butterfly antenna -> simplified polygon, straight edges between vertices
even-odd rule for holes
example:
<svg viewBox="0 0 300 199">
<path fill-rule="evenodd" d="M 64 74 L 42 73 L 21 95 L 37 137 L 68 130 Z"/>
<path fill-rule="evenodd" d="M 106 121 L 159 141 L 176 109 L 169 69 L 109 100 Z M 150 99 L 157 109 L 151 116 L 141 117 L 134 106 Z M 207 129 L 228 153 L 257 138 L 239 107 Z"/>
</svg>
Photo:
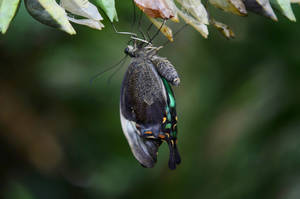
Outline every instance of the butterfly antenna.
<svg viewBox="0 0 300 199">
<path fill-rule="evenodd" d="M 110 83 L 114 75 L 123 67 L 126 62 L 126 59 L 123 58 L 120 63 L 121 63 L 119 67 L 112 73 L 108 79 L 107 84 L 111 84 Z M 127 58 L 127 55 L 126 56 Z"/>
<path fill-rule="evenodd" d="M 147 32 L 146 32 L 149 39 L 151 38 L 150 33 L 151 28 L 152 30 L 153 24 L 152 22 L 148 27 L 147 30 Z"/>
<path fill-rule="evenodd" d="M 132 0 L 133 14 L 133 20 L 131 26 L 131 31 L 133 32 L 134 27 L 136 22 L 136 9 L 135 5 L 134 0 Z"/>
<path fill-rule="evenodd" d="M 117 63 L 112 66 L 107 68 L 93 76 L 90 80 L 90 84 L 91 84 L 100 76 L 106 72 L 107 72 L 118 66 L 120 64 L 124 64 L 121 62 L 124 62 L 124 59 L 125 61 L 128 55 L 124 55 L 126 56 L 124 57 Z"/>
<path fill-rule="evenodd" d="M 173 36 L 175 39 L 175 36 L 179 34 L 183 29 L 187 27 L 188 24 L 187 23 L 185 24 L 178 30 L 177 30 Z M 162 45 L 165 46 L 171 42 L 168 40 Z"/>
<path fill-rule="evenodd" d="M 155 34 L 154 35 L 149 42 L 149 43 L 153 43 L 152 42 L 158 35 L 161 30 L 165 24 L 166 23 L 166 19 L 164 19 L 162 24 Z"/>
<path fill-rule="evenodd" d="M 146 40 L 146 37 L 144 33 L 141 29 L 141 22 L 143 17 L 143 13 L 141 10 L 140 13 L 138 23 L 138 30 L 141 34 L 144 40 Z"/>
</svg>

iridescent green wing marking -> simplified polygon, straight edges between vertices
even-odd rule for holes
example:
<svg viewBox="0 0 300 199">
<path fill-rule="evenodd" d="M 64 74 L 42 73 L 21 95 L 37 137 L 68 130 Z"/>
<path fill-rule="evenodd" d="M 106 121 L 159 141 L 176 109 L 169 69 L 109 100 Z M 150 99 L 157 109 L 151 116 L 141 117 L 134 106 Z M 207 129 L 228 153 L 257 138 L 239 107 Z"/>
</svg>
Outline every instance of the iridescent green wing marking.
<svg viewBox="0 0 300 199">
<path fill-rule="evenodd" d="M 164 140 L 168 143 L 170 152 L 169 164 L 169 168 L 171 169 L 175 169 L 176 165 L 180 164 L 181 160 L 179 153 L 177 149 L 177 122 L 176 105 L 175 98 L 172 90 L 169 84 L 166 79 L 162 78 L 163 83 L 165 87 L 167 96 L 167 100 L 168 102 L 166 108 L 166 117 L 164 117 L 163 121 L 162 128 L 164 135 L 165 138 L 162 140 Z"/>
<path fill-rule="evenodd" d="M 164 124 L 164 128 L 163 128 L 165 132 L 170 134 L 171 137 L 177 138 L 177 122 L 176 105 L 175 98 L 172 90 L 169 84 L 166 79 L 162 78 L 162 80 L 166 90 L 167 96 L 168 101 L 166 109 L 166 118 L 163 122 Z"/>
</svg>

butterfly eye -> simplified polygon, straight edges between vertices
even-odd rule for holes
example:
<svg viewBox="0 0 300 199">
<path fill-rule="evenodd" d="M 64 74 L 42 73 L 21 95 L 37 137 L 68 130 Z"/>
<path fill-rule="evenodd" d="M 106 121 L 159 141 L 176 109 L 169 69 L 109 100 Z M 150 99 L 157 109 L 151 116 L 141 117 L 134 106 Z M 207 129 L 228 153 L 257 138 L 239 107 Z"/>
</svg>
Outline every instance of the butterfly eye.
<svg viewBox="0 0 300 199">
<path fill-rule="evenodd" d="M 124 53 L 130 56 L 131 57 L 135 57 L 134 48 L 133 47 L 129 45 L 129 46 L 126 47 L 124 51 Z"/>
<path fill-rule="evenodd" d="M 125 54 L 129 55 L 129 47 L 126 47 L 124 51 Z"/>
</svg>

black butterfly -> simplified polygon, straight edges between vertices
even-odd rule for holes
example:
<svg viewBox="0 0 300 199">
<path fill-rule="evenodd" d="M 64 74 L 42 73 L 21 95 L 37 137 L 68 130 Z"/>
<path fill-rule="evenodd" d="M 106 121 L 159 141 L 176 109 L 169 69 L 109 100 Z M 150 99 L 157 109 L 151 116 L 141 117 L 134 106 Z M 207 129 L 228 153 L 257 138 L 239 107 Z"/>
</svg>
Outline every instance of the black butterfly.
<svg viewBox="0 0 300 199">
<path fill-rule="evenodd" d="M 157 51 L 162 47 L 155 47 L 149 43 L 145 46 L 139 45 L 135 42 L 133 46 L 129 45 L 124 52 L 132 58 L 131 62 L 124 77 L 121 90 L 120 105 L 120 113 L 122 128 L 132 151 L 135 157 L 143 167 L 153 167 L 157 160 L 158 149 L 163 141 L 167 141 L 170 151 L 169 168 L 174 170 L 179 163 L 180 165 L 181 159 L 177 149 L 177 119 L 175 98 L 169 82 L 173 85 L 178 86 L 180 82 L 177 72 L 172 64 L 168 60 L 157 55 Z"/>
</svg>

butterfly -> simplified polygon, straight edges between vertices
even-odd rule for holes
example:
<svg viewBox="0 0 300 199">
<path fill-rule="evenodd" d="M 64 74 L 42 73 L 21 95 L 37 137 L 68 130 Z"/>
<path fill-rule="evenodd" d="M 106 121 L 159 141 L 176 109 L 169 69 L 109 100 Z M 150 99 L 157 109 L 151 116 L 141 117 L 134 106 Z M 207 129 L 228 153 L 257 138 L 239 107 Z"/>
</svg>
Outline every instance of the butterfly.
<svg viewBox="0 0 300 199">
<path fill-rule="evenodd" d="M 157 51 L 162 47 L 155 47 L 149 43 L 145 46 L 136 42 L 135 41 L 134 45 L 130 45 L 125 49 L 125 53 L 131 57 L 131 62 L 124 76 L 122 84 L 120 99 L 120 116 L 123 132 L 128 142 L 134 156 L 142 166 L 149 168 L 153 167 L 157 161 L 158 150 L 163 141 L 169 145 L 170 156 L 168 165 L 170 169 L 175 169 L 176 165 L 180 164 L 181 160 L 177 147 L 177 123 L 176 104 L 174 94 L 170 85 L 179 86 L 180 79 L 176 70 L 172 64 L 165 58 L 158 56 Z"/>
</svg>

